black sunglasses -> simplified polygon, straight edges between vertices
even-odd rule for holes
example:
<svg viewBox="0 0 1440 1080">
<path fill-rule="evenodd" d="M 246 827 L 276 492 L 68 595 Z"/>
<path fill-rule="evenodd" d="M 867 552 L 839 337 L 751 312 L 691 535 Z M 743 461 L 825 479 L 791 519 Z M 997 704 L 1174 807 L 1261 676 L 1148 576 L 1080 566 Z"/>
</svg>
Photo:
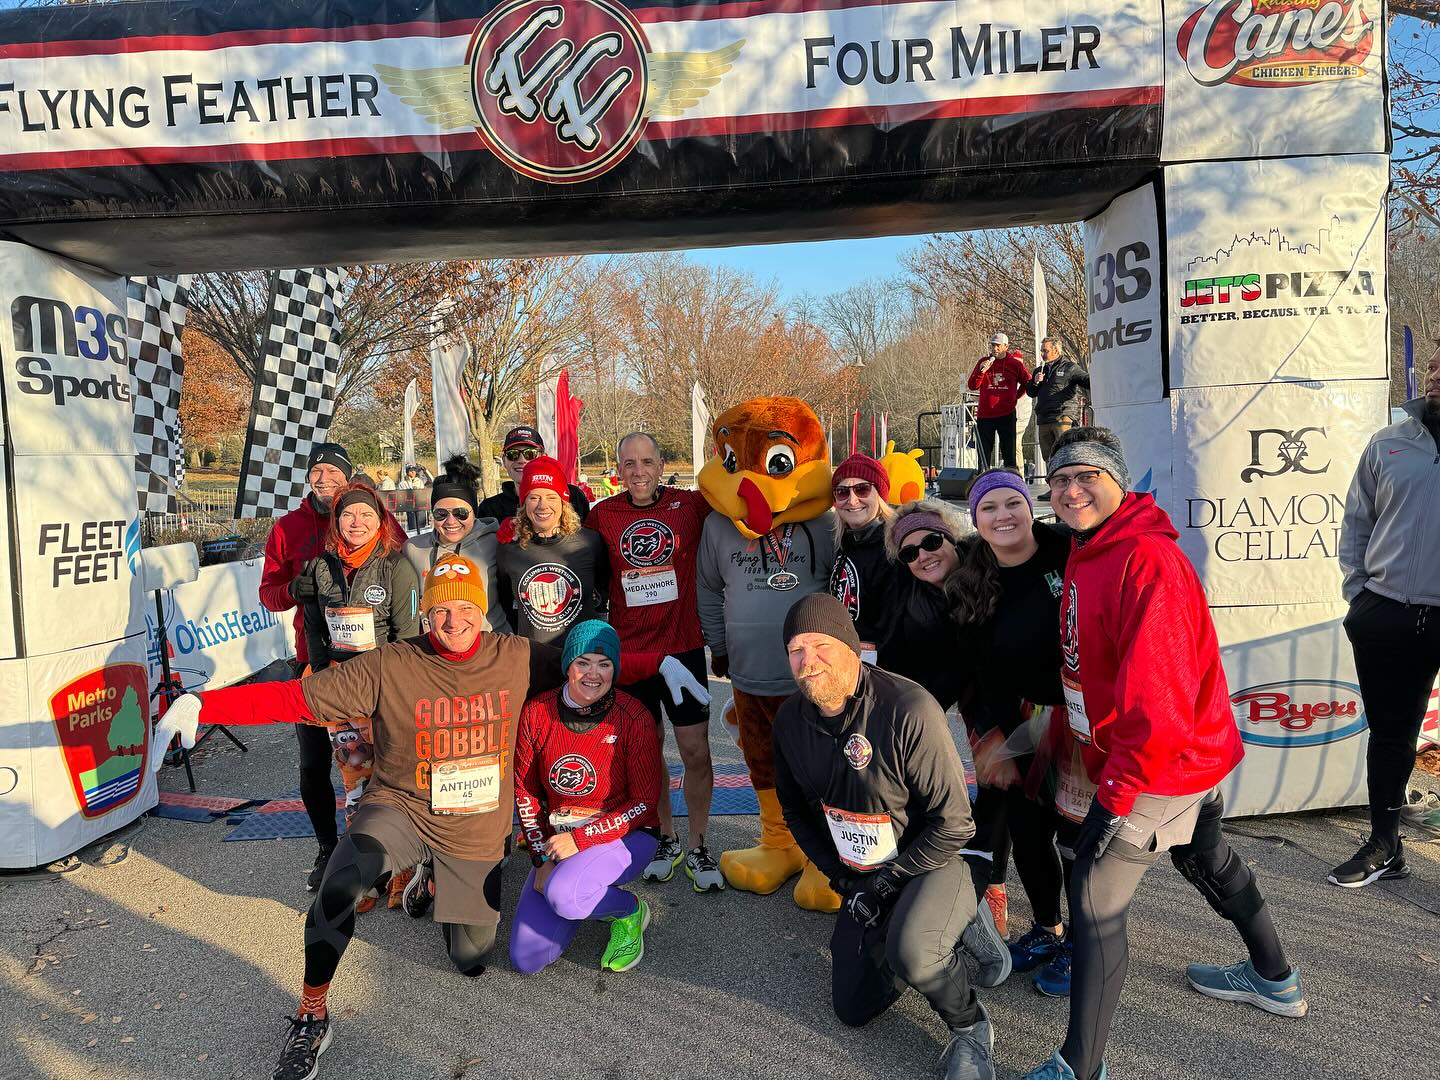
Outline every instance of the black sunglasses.
<svg viewBox="0 0 1440 1080">
<path fill-rule="evenodd" d="M 440 508 L 431 510 L 433 519 L 438 522 L 443 522 L 453 515 L 457 521 L 464 522 L 469 520 L 471 513 L 468 509 L 462 508 Z"/>
<path fill-rule="evenodd" d="M 509 461 L 514 462 L 522 460 L 530 461 L 542 455 L 539 449 L 526 447 L 508 450 L 504 451 L 504 457 Z"/>
<path fill-rule="evenodd" d="M 919 556 L 921 551 L 932 552 L 938 551 L 946 538 L 942 534 L 932 531 L 922 538 L 917 545 L 906 545 L 899 548 L 898 556 L 901 563 L 907 565 L 912 564 Z"/>
</svg>

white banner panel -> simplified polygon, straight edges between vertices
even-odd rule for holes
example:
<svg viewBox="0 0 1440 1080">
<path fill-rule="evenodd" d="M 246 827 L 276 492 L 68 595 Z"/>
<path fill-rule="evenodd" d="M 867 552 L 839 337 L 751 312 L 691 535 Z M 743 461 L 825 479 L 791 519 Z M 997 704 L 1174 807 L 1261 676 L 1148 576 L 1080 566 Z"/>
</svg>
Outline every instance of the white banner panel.
<svg viewBox="0 0 1440 1080">
<path fill-rule="evenodd" d="M 23 600 L 24 640 L 27 655 L 35 656 L 127 637 L 142 632 L 143 585 L 134 572 L 140 544 L 132 441 L 127 431 L 123 454 L 77 458 L 60 454 L 15 454 L 12 481 Z M 12 417 L 18 412 L 13 398 L 8 401 Z"/>
<path fill-rule="evenodd" d="M 1356 465 L 1370 434 L 1383 424 L 1388 402 L 1388 383 L 1382 380 L 1180 389 L 1172 391 L 1176 523 L 1181 545 L 1197 568 L 1212 605 L 1236 605 L 1326 602 L 1339 598 L 1341 581 L 1337 552 L 1345 498 Z"/>
<path fill-rule="evenodd" d="M 1104 212 L 1086 221 L 1084 230 L 1089 299 L 1088 332 L 1092 399 L 1097 408 L 1103 406 L 1155 402 L 1164 398 L 1162 323 L 1161 319 L 1164 279 L 1160 263 L 1161 249 L 1154 184 L 1149 184 L 1116 198 Z"/>
<path fill-rule="evenodd" d="M 240 681 L 278 659 L 293 655 L 294 649 L 287 631 L 292 625 L 291 613 L 273 614 L 257 600 L 263 561 L 258 560 L 201 567 L 197 580 L 163 593 L 170 669 L 187 691 L 217 689 Z M 151 683 L 158 683 L 162 676 L 152 592 L 145 603 L 146 650 Z"/>
<path fill-rule="evenodd" d="M 1166 0 L 1165 55 L 1166 78 L 1162 154 L 1165 161 L 1292 156 L 1387 150 L 1384 70 L 1384 14 L 1382 0 Z"/>
<path fill-rule="evenodd" d="M 5 712 L 0 715 L 0 868 L 22 868 L 36 866 L 33 800 L 36 796 L 34 771 L 31 767 L 31 748 L 38 737 L 53 742 L 49 729 L 30 722 L 27 662 L 23 659 L 0 659 L 0 692 L 6 704 Z"/>
<path fill-rule="evenodd" d="M 1385 194 L 1389 180 L 1388 159 L 1382 154 L 1341 157 L 1171 166 L 1164 171 L 1169 322 L 1169 374 L 1171 387 L 1259 383 L 1272 380 L 1371 379 L 1388 377 L 1388 354 L 1385 275 Z"/>
<path fill-rule="evenodd" d="M 1349 606 L 1341 602 L 1311 604 L 1220 608 L 1212 609 L 1237 725 L 1245 745 L 1246 758 L 1223 786 L 1227 815 L 1245 815 L 1363 804 L 1367 801 L 1364 759 L 1368 738 L 1364 706 L 1355 676 L 1351 649 L 1341 624 Z"/>
<path fill-rule="evenodd" d="M 1174 518 L 1177 512 L 1173 499 L 1171 406 L 1167 399 L 1149 404 L 1096 407 L 1094 420 L 1097 425 L 1113 429 L 1121 440 L 1131 477 L 1131 491 L 1152 493 L 1158 505 Z"/>
<path fill-rule="evenodd" d="M 13 708 L 1 722 L 7 731 L 0 744 L 30 745 L 29 758 L 12 792 L 0 796 L 0 818 L 17 826 L 0 832 L 0 864 L 13 867 L 40 865 L 73 852 L 134 819 L 157 803 L 156 779 L 148 767 L 150 714 L 143 636 L 26 660 L 29 709 Z M 0 686 L 14 681 L 14 665 L 0 663 Z M 24 703 L 27 691 L 21 690 L 16 700 Z"/>
</svg>

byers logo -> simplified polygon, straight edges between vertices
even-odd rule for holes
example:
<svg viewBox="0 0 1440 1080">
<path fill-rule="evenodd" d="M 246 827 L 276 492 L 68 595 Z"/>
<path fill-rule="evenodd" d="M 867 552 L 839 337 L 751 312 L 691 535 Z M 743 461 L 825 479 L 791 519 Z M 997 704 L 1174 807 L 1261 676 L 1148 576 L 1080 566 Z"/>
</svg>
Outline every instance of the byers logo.
<svg viewBox="0 0 1440 1080">
<path fill-rule="evenodd" d="M 1232 709 L 1243 741 L 1255 745 L 1274 747 L 1314 746 L 1342 740 L 1358 734 L 1366 728 L 1365 710 L 1357 685 L 1326 680 L 1297 680 L 1262 684 L 1238 691 L 1231 696 Z"/>
<path fill-rule="evenodd" d="M 1376 21 L 1367 14 L 1367 7 L 1379 11 L 1380 0 L 1213 0 L 1186 18 L 1177 37 L 1177 48 L 1193 78 L 1203 86 L 1225 83 L 1255 87 L 1292 86 L 1358 77 L 1365 74 L 1363 64 L 1375 45 Z"/>
<path fill-rule="evenodd" d="M 464 67 L 409 70 L 377 65 L 376 70 L 393 94 L 445 131 L 473 123 L 489 148 L 515 171 L 534 179 L 552 183 L 573 183 L 597 177 L 618 165 L 640 140 L 649 117 L 677 117 L 701 100 L 730 68 L 744 44 L 743 39 L 709 52 L 652 54 L 642 28 L 625 8 L 608 0 L 510 0 L 494 10 L 472 33 Z"/>
<path fill-rule="evenodd" d="M 148 695 L 145 668 L 139 664 L 115 664 L 90 672 L 55 692 L 50 699 L 51 716 L 79 808 L 85 818 L 94 818 L 130 801 L 137 793 L 146 763 L 148 739 Z"/>
</svg>

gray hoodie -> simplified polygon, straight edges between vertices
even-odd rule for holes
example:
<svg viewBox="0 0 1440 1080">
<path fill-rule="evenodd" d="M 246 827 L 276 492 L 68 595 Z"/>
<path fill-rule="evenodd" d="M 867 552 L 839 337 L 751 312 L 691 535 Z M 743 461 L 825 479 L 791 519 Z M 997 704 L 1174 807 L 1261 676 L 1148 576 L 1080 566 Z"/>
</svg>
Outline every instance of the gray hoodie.
<svg viewBox="0 0 1440 1080">
<path fill-rule="evenodd" d="M 493 518 L 477 517 L 471 531 L 460 543 L 458 553 L 483 568 L 487 601 L 487 623 L 492 632 L 509 634 L 513 631 L 499 598 L 499 588 L 496 567 L 498 522 Z M 430 570 L 440 558 L 447 554 L 457 553 L 452 546 L 440 542 L 432 529 L 409 539 L 403 551 L 420 576 L 422 589 Z"/>
<path fill-rule="evenodd" d="M 1406 604 L 1440 605 L 1440 446 L 1422 421 L 1425 400 L 1421 398 L 1404 403 L 1406 418 L 1377 432 L 1365 447 L 1347 496 L 1339 550 L 1339 562 L 1344 573 L 1343 596 L 1352 603 L 1363 589 Z"/>
<path fill-rule="evenodd" d="M 697 593 L 700 621 L 706 643 L 714 655 L 729 655 L 729 677 L 736 688 L 756 696 L 786 696 L 796 691 L 782 639 L 783 621 L 791 605 L 805 595 L 826 590 L 834 556 L 833 510 L 818 518 L 777 528 L 754 542 L 743 537 L 730 519 L 719 513 L 710 513 L 704 524 L 697 563 Z"/>
</svg>

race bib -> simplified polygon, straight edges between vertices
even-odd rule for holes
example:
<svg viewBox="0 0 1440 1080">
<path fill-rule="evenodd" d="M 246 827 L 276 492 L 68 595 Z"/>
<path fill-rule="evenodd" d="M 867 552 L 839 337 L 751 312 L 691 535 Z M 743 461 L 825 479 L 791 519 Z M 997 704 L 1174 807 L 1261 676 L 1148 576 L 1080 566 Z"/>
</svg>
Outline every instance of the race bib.
<svg viewBox="0 0 1440 1080">
<path fill-rule="evenodd" d="M 480 814 L 495 811 L 500 805 L 501 770 L 499 754 L 444 762 L 435 766 L 431 773 L 431 812 L 438 815 Z"/>
<path fill-rule="evenodd" d="M 861 646 L 860 657 L 863 663 L 873 666 L 877 664 L 878 660 L 878 651 L 876 645 L 872 643 L 861 641 Z"/>
<path fill-rule="evenodd" d="M 648 606 L 676 601 L 679 597 L 676 572 L 673 564 L 627 569 L 621 578 L 627 606 L 632 608 Z"/>
<path fill-rule="evenodd" d="M 1068 723 L 1077 740 L 1086 745 L 1090 744 L 1092 740 L 1090 723 L 1086 711 L 1082 688 L 1079 683 L 1070 676 L 1062 673 L 1062 682 L 1067 711 Z"/>
<path fill-rule="evenodd" d="M 601 810 L 575 806 L 559 808 L 549 814 L 549 820 L 552 827 L 558 832 L 568 832 L 587 824 L 602 815 Z"/>
<path fill-rule="evenodd" d="M 332 650 L 340 652 L 361 652 L 373 650 L 376 646 L 374 611 L 369 608 L 339 607 L 326 607 L 325 616 Z"/>
<path fill-rule="evenodd" d="M 1057 770 L 1055 799 L 1057 812 L 1076 824 L 1084 822 L 1098 787 L 1090 779 L 1079 752 L 1075 750 L 1069 756 L 1068 761 L 1063 761 Z"/>
<path fill-rule="evenodd" d="M 895 857 L 898 849 L 891 817 L 887 814 L 860 814 L 824 805 L 824 812 L 838 856 L 845 864 L 857 869 L 871 870 Z"/>
</svg>

